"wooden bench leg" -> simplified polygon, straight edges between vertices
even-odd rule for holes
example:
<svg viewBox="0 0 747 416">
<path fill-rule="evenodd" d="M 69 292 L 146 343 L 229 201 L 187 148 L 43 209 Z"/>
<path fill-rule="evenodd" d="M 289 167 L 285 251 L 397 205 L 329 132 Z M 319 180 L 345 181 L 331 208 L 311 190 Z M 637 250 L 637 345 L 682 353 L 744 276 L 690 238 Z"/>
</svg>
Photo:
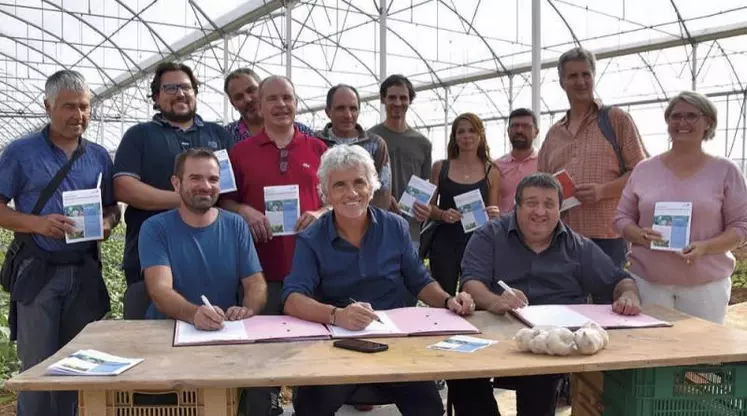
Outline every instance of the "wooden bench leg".
<svg viewBox="0 0 747 416">
<path fill-rule="evenodd" d="M 235 394 L 233 389 L 207 388 L 203 390 L 204 405 L 205 415 L 216 416 L 235 416 L 235 410 L 234 400 L 231 400 L 232 394 Z"/>
<path fill-rule="evenodd" d="M 106 406 L 106 390 L 85 390 L 79 392 L 79 416 L 106 416 L 107 411 Z"/>
</svg>

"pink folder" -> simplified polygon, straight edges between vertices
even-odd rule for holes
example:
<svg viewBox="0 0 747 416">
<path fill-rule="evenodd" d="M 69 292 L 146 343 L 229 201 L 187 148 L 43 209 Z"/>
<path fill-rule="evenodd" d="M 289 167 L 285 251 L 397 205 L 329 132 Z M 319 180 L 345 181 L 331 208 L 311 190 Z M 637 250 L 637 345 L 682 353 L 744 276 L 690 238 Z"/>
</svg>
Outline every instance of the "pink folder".
<svg viewBox="0 0 747 416">
<path fill-rule="evenodd" d="M 672 324 L 652 317 L 643 313 L 633 316 L 626 316 L 615 313 L 610 305 L 578 304 L 580 305 L 570 305 L 569 307 L 594 321 L 604 328 L 610 329 L 621 328 L 632 328 L 661 327 L 672 326 Z"/>
<path fill-rule="evenodd" d="M 285 315 L 271 316 L 260 315 L 244 320 L 244 326 L 248 339 L 253 342 L 272 341 L 291 341 L 321 339 L 328 339 L 331 335 L 324 325 L 299 319 L 294 317 Z"/>
<path fill-rule="evenodd" d="M 410 335 L 446 335 L 469 334 L 480 333 L 480 330 L 470 323 L 463 317 L 447 309 L 439 308 L 417 307 L 409 307 L 386 311 L 389 316 L 392 320 L 403 333 Z"/>
<path fill-rule="evenodd" d="M 532 305 L 510 312 L 530 327 L 553 326 L 564 327 L 574 330 L 582 326 L 589 321 L 594 321 L 604 328 L 609 329 L 659 327 L 673 326 L 668 322 L 662 321 L 645 314 L 641 314 L 634 316 L 625 316 L 615 313 L 610 305 L 576 304 L 578 305 Z"/>
</svg>

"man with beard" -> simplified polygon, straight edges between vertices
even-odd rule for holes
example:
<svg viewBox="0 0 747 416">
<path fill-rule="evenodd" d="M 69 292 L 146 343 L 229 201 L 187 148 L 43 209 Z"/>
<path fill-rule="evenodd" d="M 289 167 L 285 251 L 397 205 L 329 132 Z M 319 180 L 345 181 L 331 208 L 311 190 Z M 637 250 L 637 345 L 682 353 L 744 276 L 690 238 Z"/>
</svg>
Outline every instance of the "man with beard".
<svg viewBox="0 0 747 416">
<path fill-rule="evenodd" d="M 536 115 L 530 110 L 523 107 L 512 111 L 509 116 L 507 129 L 512 148 L 511 152 L 497 159 L 495 163 L 501 174 L 501 181 L 499 185 L 500 198 L 499 209 L 501 213 L 513 212 L 516 188 L 521 179 L 537 171 L 537 152 L 532 144 L 538 133 Z"/>
<path fill-rule="evenodd" d="M 50 122 L 42 130 L 10 143 L 0 157 L 0 227 L 16 233 L 14 241 L 8 249 L 3 268 L 8 280 L 3 279 L 4 288 L 11 293 L 9 320 L 10 340 L 17 340 L 17 350 L 23 372 L 51 356 L 74 337 L 89 323 L 103 317 L 110 310 L 109 297 L 103 279 L 97 241 L 66 243 L 65 236 L 73 231 L 75 222 L 63 213 L 63 192 L 96 188 L 100 182 L 104 239 L 108 237 L 119 221 L 120 213 L 112 192 L 112 162 L 107 150 L 83 137 L 89 121 L 91 92 L 82 75 L 75 71 L 61 70 L 46 80 L 44 105 Z M 74 416 L 77 412 L 77 393 L 66 391 L 46 392 L 41 391 L 18 393 L 17 414 L 21 416 Z M 62 182 L 50 184 L 59 173 Z M 7 206 L 13 200 L 14 208 Z"/>
<path fill-rule="evenodd" d="M 226 78 L 224 84 L 224 91 L 229 98 L 232 105 L 240 114 L 240 119 L 226 125 L 225 128 L 231 135 L 236 143 L 260 133 L 264 126 L 263 118 L 257 110 L 258 106 L 258 87 L 261 79 L 252 69 L 246 68 L 240 68 L 231 72 Z M 313 135 L 313 131 L 307 126 L 302 123 L 294 122 L 295 128 L 307 135 Z"/>
<path fill-rule="evenodd" d="M 196 113 L 196 97 L 198 90 L 198 82 L 189 66 L 166 61 L 157 67 L 151 86 L 151 96 L 154 102 L 154 107 L 158 112 L 151 121 L 133 126 L 124 135 L 115 155 L 114 192 L 117 200 L 127 204 L 125 219 L 127 225 L 123 265 L 128 285 L 143 280 L 138 255 L 138 233 L 143 222 L 155 214 L 178 207 L 180 203 L 179 195 L 175 192 L 170 179 L 172 174 L 171 167 L 177 155 L 189 148 L 207 148 L 214 151 L 231 148 L 233 141 L 223 127 L 217 124 L 203 121 Z"/>
<path fill-rule="evenodd" d="M 171 182 L 180 200 L 179 207 L 153 216 L 143 223 L 139 238 L 139 254 L 147 289 L 152 301 L 145 317 L 152 319 L 176 319 L 190 323 L 200 330 L 212 331 L 221 329 L 226 321 L 245 319 L 257 314 L 262 310 L 266 301 L 267 287 L 248 227 L 240 216 L 214 207 L 220 191 L 220 170 L 217 158 L 209 149 L 189 149 L 177 156 Z M 200 299 L 204 295 L 213 307 L 205 306 Z M 267 389 L 247 389 L 250 395 Z M 253 410 L 245 415 L 267 415 Z M 246 404 L 254 405 L 250 397 Z"/>
</svg>

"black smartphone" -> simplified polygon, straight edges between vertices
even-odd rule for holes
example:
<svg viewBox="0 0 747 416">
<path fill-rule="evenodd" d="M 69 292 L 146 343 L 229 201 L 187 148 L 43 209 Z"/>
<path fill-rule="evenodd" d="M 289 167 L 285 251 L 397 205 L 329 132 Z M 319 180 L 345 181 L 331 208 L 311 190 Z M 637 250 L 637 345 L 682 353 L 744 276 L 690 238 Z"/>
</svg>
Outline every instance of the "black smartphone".
<svg viewBox="0 0 747 416">
<path fill-rule="evenodd" d="M 334 347 L 367 353 L 371 353 L 380 352 L 388 350 L 388 345 L 380 343 L 358 339 L 344 339 L 333 342 Z"/>
</svg>

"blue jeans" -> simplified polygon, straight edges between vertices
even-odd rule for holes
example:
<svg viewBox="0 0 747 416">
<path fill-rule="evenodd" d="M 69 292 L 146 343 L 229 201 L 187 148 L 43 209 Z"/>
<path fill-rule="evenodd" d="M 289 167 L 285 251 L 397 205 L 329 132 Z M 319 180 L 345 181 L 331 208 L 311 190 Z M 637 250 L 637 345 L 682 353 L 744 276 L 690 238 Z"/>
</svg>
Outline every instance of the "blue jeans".
<svg viewBox="0 0 747 416">
<path fill-rule="evenodd" d="M 441 416 L 444 412 L 442 401 L 434 382 L 430 381 L 422 382 L 400 382 L 373 384 L 369 385 L 376 388 L 396 405 L 400 413 L 404 416 Z M 359 385 L 330 385 L 298 387 L 294 395 L 293 404 L 296 416 L 333 416 L 355 391 Z"/>
<path fill-rule="evenodd" d="M 77 276 L 77 266 L 62 266 L 52 269 L 54 274 L 29 305 L 18 302 L 17 317 L 18 321 L 17 348 L 22 371 L 29 369 L 55 353 L 72 339 L 89 323 L 95 320 L 86 300 L 77 298 L 82 283 Z M 19 392 L 17 403 L 17 416 L 73 416 L 77 414 L 77 391 L 57 391 L 55 392 Z"/>
</svg>

